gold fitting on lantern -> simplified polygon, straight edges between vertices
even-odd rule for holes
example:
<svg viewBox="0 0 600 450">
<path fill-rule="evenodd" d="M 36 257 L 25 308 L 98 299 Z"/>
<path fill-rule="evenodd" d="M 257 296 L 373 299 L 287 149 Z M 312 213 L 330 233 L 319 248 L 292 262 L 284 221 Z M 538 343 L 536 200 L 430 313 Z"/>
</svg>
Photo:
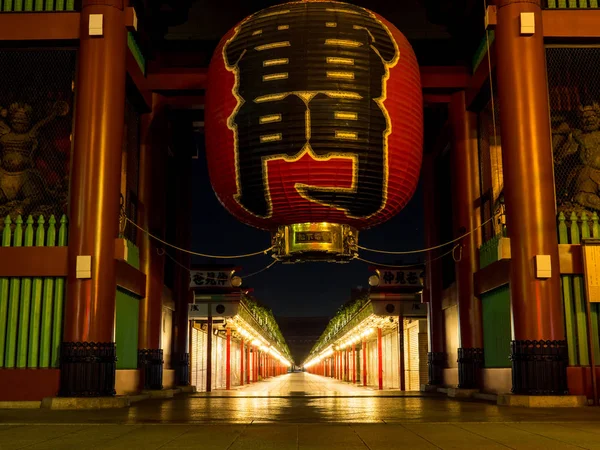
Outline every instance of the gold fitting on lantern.
<svg viewBox="0 0 600 450">
<path fill-rule="evenodd" d="M 293 263 L 315 261 L 344 263 L 353 259 L 358 253 L 358 230 L 348 225 L 321 222 L 319 223 L 305 223 L 279 226 L 277 231 L 272 234 L 273 247 L 273 257 L 284 263 Z"/>
</svg>

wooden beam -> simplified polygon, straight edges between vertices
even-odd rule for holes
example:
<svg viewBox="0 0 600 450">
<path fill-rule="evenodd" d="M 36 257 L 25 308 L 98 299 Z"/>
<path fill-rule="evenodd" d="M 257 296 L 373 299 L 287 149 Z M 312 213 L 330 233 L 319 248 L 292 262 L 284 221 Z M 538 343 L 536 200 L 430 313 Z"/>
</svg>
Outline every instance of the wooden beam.
<svg viewBox="0 0 600 450">
<path fill-rule="evenodd" d="M 426 105 L 436 104 L 440 104 L 441 103 L 446 104 L 450 103 L 451 94 L 432 94 L 426 93 L 424 94 L 423 95 L 423 103 Z"/>
<path fill-rule="evenodd" d="M 126 69 L 132 81 L 145 104 L 147 110 L 152 111 L 152 92 L 148 88 L 146 79 L 133 55 L 128 48 L 126 58 Z"/>
<path fill-rule="evenodd" d="M 204 106 L 205 102 L 205 97 L 200 95 L 182 95 L 180 96 L 174 96 L 164 97 L 162 103 L 169 106 L 173 109 L 178 110 L 189 110 L 200 109 Z"/>
<path fill-rule="evenodd" d="M 118 286 L 140 297 L 145 297 L 146 293 L 146 275 L 142 272 L 124 261 L 120 260 L 115 260 L 115 267 L 117 282 L 117 286 Z"/>
<path fill-rule="evenodd" d="M 175 71 L 164 71 L 147 74 L 147 86 L 149 90 L 154 92 L 161 91 L 187 91 L 192 90 L 196 91 L 205 89 L 207 77 L 207 68 L 199 69 L 179 69 Z"/>
<path fill-rule="evenodd" d="M 475 295 L 480 296 L 485 293 L 500 287 L 509 283 L 510 279 L 510 260 L 504 258 L 503 260 L 497 261 L 476 272 L 474 275 L 475 291 Z"/>
<path fill-rule="evenodd" d="M 459 90 L 464 89 L 468 86 L 471 76 L 468 69 L 463 66 L 420 66 L 421 81 L 422 89 L 432 89 Z"/>
<path fill-rule="evenodd" d="M 478 98 L 483 94 L 482 89 L 490 79 L 490 64 L 493 72 L 496 66 L 496 52 L 495 41 L 490 44 L 489 59 L 488 58 L 488 52 L 485 53 L 483 59 L 477 68 L 470 80 L 469 85 L 466 90 L 466 100 L 467 108 L 471 109 Z"/>
<path fill-rule="evenodd" d="M 5 277 L 66 277 L 68 274 L 68 246 L 62 246 L 60 247 L 0 247 L 0 276 Z"/>
<path fill-rule="evenodd" d="M 566 38 L 571 39 L 592 38 L 596 38 L 600 37 L 600 9 L 580 9 L 558 10 L 547 9 L 542 11 L 543 31 L 545 38 Z"/>
<path fill-rule="evenodd" d="M 0 14 L 0 40 L 7 41 L 46 40 L 78 40 L 80 36 L 80 14 L 76 12 L 54 12 L 50 14 L 46 13 L 4 13 Z"/>
</svg>

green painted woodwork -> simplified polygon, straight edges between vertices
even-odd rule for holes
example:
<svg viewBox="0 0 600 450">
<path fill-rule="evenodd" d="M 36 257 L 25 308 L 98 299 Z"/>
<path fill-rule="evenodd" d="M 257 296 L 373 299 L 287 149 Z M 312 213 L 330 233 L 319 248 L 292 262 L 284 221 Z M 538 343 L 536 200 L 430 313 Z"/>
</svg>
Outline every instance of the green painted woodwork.
<svg viewBox="0 0 600 450">
<path fill-rule="evenodd" d="M 503 228 L 502 233 L 495 236 L 490 239 L 481 245 L 479 249 L 479 268 L 482 269 L 498 261 L 499 257 L 498 250 L 498 246 L 500 239 L 507 236 L 506 228 Z"/>
<path fill-rule="evenodd" d="M 128 264 L 138 269 L 140 268 L 140 257 L 139 248 L 134 244 L 128 240 L 126 241 L 127 245 L 127 249 L 128 253 L 127 260 Z"/>
<path fill-rule="evenodd" d="M 37 11 L 43 11 L 44 9 L 44 0 L 35 0 L 34 6 L 34 10 Z"/>
<path fill-rule="evenodd" d="M 7 325 L 7 329 L 5 365 L 6 368 L 14 368 L 16 363 L 16 356 L 17 334 L 19 306 L 19 293 L 22 279 L 14 277 L 10 279 L 9 295 L 9 299 Z M 22 226 L 23 222 L 21 216 L 18 216 L 15 222 L 14 236 L 13 241 L 13 247 L 22 247 L 23 233 Z"/>
<path fill-rule="evenodd" d="M 510 305 L 510 294 L 509 285 L 506 285 L 481 295 L 483 323 L 484 353 L 484 366 L 487 368 L 504 368 L 511 367 L 511 363 L 509 359 L 510 354 L 511 332 Z"/>
<path fill-rule="evenodd" d="M 13 4 L 12 0 L 4 0 L 3 11 L 7 12 L 8 11 L 13 11 Z"/>
<path fill-rule="evenodd" d="M 589 351 L 587 329 L 587 298 L 585 292 L 584 279 L 582 275 L 562 275 L 561 280 L 563 301 L 564 305 L 566 337 L 568 342 L 569 360 L 569 365 L 589 365 Z M 585 212 L 578 216 L 573 212 L 567 217 L 561 212 L 558 217 L 558 235 L 560 244 L 580 244 L 582 240 L 591 237 L 600 238 L 600 227 L 598 214 L 594 213 L 590 216 Z M 600 361 L 600 331 L 599 326 L 600 304 L 594 303 L 590 307 L 594 354 L 596 359 Z"/>
<path fill-rule="evenodd" d="M 62 339 L 63 307 L 65 295 L 65 278 L 60 277 L 55 279 L 54 292 L 54 302 L 53 319 L 51 348 L 51 367 L 55 368 L 59 367 L 60 347 Z M 58 246 L 67 246 L 67 219 L 65 215 L 61 216 L 58 238 Z"/>
<path fill-rule="evenodd" d="M 478 48 L 475 53 L 472 59 L 472 72 L 474 73 L 482 62 L 486 59 L 487 50 L 489 44 L 490 48 L 495 39 L 495 33 L 493 30 L 489 30 L 487 36 L 483 37 Z"/>
<path fill-rule="evenodd" d="M 24 10 L 27 11 L 33 11 L 33 0 L 25 0 L 24 6 Z"/>
<path fill-rule="evenodd" d="M 29 276 L 21 278 L 20 302 L 19 311 L 16 368 L 25 368 L 27 363 L 27 348 L 29 325 L 30 314 L 32 294 L 32 280 Z M 33 246 L 33 240 L 34 236 L 33 227 L 33 219 L 31 216 L 27 219 L 24 237 L 24 246 L 29 247 Z"/>
<path fill-rule="evenodd" d="M 5 277 L 1 277 L 0 280 L 0 367 L 4 367 L 5 353 L 6 339 L 7 321 L 9 297 L 9 278 Z M 10 247 L 11 243 L 11 225 L 12 221 L 8 215 L 4 221 L 4 228 L 2 238 L 2 247 Z"/>
<path fill-rule="evenodd" d="M 75 9 L 75 1 L 73 0 L 67 0 L 66 3 L 66 9 L 69 11 L 74 11 Z"/>
<path fill-rule="evenodd" d="M 55 10 L 58 11 L 64 11 L 65 9 L 65 0 L 56 0 L 56 5 Z"/>
<path fill-rule="evenodd" d="M 0 367 L 11 368 L 19 368 L 58 367 L 60 345 L 62 337 L 63 310 L 65 279 L 50 277 L 0 277 Z M 2 236 L 2 246 L 6 247 L 67 245 L 67 216 L 62 216 L 57 242 L 56 219 L 52 215 L 46 224 L 44 217 L 40 216 L 36 223 L 30 215 L 24 228 L 20 215 L 13 224 L 9 216 L 5 218 Z"/>
<path fill-rule="evenodd" d="M 569 366 L 577 365 L 578 361 L 577 350 L 577 329 L 575 308 L 572 296 L 573 289 L 572 276 L 568 275 L 561 275 L 561 284 L 563 301 L 565 318 L 565 330 L 568 347 Z M 569 244 L 568 233 L 565 215 L 561 212 L 559 215 L 558 238 L 560 244 Z"/>
<path fill-rule="evenodd" d="M 137 369 L 138 340 L 139 304 L 140 299 L 126 291 L 118 288 L 116 294 L 116 338 L 117 360 L 117 369 Z"/>
<path fill-rule="evenodd" d="M 589 365 L 589 355 L 587 335 L 587 330 L 586 301 L 584 287 L 584 277 L 576 274 L 573 278 L 573 302 L 575 309 L 575 317 L 577 325 L 578 339 L 577 344 L 579 364 L 584 365 Z M 571 243 L 576 244 L 581 244 L 581 237 L 579 227 L 572 225 L 570 229 L 571 235 Z M 578 224 L 578 216 L 573 212 L 570 217 L 571 223 Z M 584 220 L 584 214 L 581 219 Z"/>
<path fill-rule="evenodd" d="M 598 0 L 546 0 L 546 8 L 551 9 L 594 9 L 599 7 Z"/>
<path fill-rule="evenodd" d="M 42 304 L 43 284 L 43 277 L 33 277 L 33 288 L 29 329 L 28 350 L 28 358 L 27 366 L 31 368 L 37 368 L 39 363 L 40 328 L 41 326 Z M 44 227 L 45 221 L 41 215 L 37 223 L 35 246 L 44 246 L 45 236 L 45 229 Z M 32 220 L 31 215 L 29 220 Z"/>
<path fill-rule="evenodd" d="M 47 11 L 53 11 L 57 10 L 54 8 L 54 0 L 46 0 L 44 10 Z"/>
<path fill-rule="evenodd" d="M 142 52 L 135 39 L 135 36 L 133 32 L 128 32 L 127 41 L 128 47 L 137 63 L 141 71 L 145 75 L 146 73 L 146 62 Z"/>
<path fill-rule="evenodd" d="M 15 0 L 14 3 L 14 11 L 17 12 L 23 11 L 23 0 Z"/>
<path fill-rule="evenodd" d="M 41 333 L 40 348 L 39 367 L 46 368 L 50 367 L 51 349 L 52 325 L 52 316 L 54 296 L 54 277 L 45 277 L 43 284 L 43 293 L 42 312 Z M 50 216 L 45 246 L 52 247 L 56 245 L 56 220 L 53 214 Z"/>
</svg>

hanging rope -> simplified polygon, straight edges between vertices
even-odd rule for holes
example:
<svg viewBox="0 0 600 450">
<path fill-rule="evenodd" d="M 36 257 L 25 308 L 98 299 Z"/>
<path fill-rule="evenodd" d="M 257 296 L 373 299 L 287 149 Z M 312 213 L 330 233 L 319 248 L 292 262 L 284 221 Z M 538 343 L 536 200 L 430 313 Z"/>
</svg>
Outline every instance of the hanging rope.
<svg viewBox="0 0 600 450">
<path fill-rule="evenodd" d="M 454 253 L 457 248 L 462 248 L 461 244 L 457 244 L 449 251 L 435 258 L 427 260 L 423 263 L 420 263 L 408 265 L 394 265 L 386 264 L 375 262 L 358 257 L 354 258 L 360 261 L 376 266 L 391 268 L 416 268 L 425 265 L 429 264 L 446 256 Z M 462 249 L 461 252 L 462 255 Z"/>
<path fill-rule="evenodd" d="M 158 256 L 166 256 L 170 259 L 177 265 L 186 271 L 191 274 L 192 270 L 187 267 L 178 261 L 171 255 L 163 249 L 157 249 Z M 269 269 L 275 265 L 279 261 L 275 260 L 268 265 L 257 271 L 246 275 L 238 275 L 243 279 L 249 278 L 253 276 L 257 275 Z M 218 280 L 218 278 L 214 277 L 204 277 L 207 279 Z"/>
<path fill-rule="evenodd" d="M 452 240 L 442 244 L 428 248 L 416 250 L 404 251 L 389 251 L 373 249 L 361 246 L 357 248 L 367 251 L 375 253 L 387 254 L 392 255 L 407 255 L 411 254 L 428 252 L 434 250 L 445 247 L 449 245 L 457 242 L 468 236 L 481 228 L 494 219 L 495 215 L 493 216 L 472 230 Z"/>
<path fill-rule="evenodd" d="M 138 225 L 126 216 L 124 216 L 125 221 L 129 223 L 139 230 L 158 242 L 166 246 L 174 249 L 191 255 L 209 258 L 222 259 L 234 259 L 250 257 L 266 254 L 273 249 L 273 246 L 263 250 L 251 253 L 239 255 L 213 255 L 196 252 L 179 247 L 169 243 L 154 235 L 140 226 Z"/>
</svg>

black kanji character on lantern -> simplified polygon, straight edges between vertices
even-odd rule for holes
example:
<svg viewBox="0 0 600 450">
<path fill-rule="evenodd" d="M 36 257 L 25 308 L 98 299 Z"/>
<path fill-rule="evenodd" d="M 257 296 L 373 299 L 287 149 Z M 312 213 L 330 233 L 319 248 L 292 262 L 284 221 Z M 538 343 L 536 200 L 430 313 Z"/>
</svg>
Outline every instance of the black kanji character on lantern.
<svg viewBox="0 0 600 450">
<path fill-rule="evenodd" d="M 394 276 L 392 272 L 390 271 L 385 271 L 382 278 L 383 278 L 385 284 L 391 284 L 394 280 Z"/>
<path fill-rule="evenodd" d="M 406 284 L 405 273 L 402 271 L 397 271 L 396 274 L 395 282 L 398 284 Z"/>
<path fill-rule="evenodd" d="M 386 132 L 389 128 L 389 120 L 381 102 L 389 67 L 397 60 L 398 50 L 387 27 L 369 12 L 353 5 L 330 2 L 298 2 L 273 7 L 258 13 L 242 24 L 232 39 L 224 46 L 223 55 L 229 69 L 236 72 L 238 107 L 229 119 L 229 125 L 236 134 L 237 151 L 238 201 L 245 209 L 258 216 L 266 217 L 272 212 L 268 200 L 268 180 L 265 172 L 266 160 L 278 158 L 296 158 L 309 147 L 317 158 L 333 156 L 353 158 L 354 168 L 353 190 L 322 187 L 302 187 L 300 193 L 313 201 L 345 210 L 352 217 L 368 217 L 384 206 Z"/>
</svg>

